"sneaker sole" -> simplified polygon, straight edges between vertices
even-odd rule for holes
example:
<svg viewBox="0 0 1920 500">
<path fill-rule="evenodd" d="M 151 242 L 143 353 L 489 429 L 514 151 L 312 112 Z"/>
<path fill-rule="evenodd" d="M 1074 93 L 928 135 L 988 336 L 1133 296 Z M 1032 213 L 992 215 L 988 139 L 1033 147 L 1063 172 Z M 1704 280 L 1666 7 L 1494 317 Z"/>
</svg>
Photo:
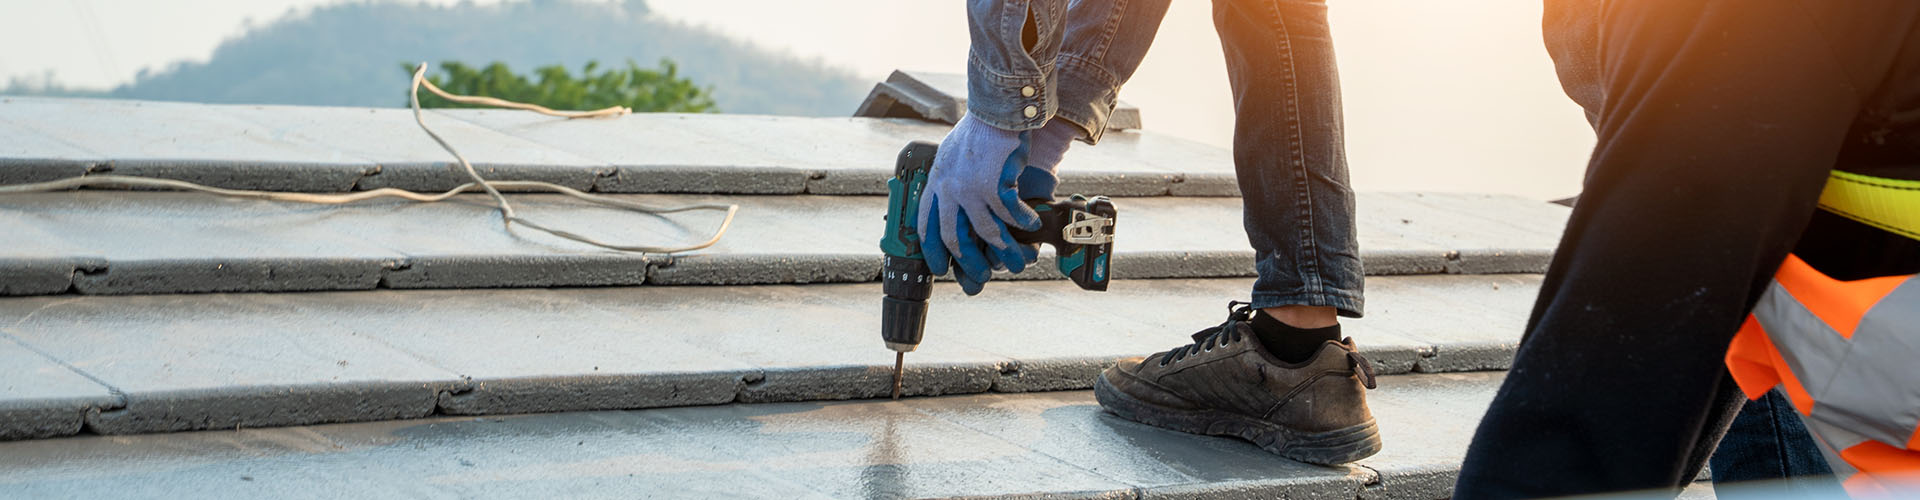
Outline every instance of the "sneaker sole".
<svg viewBox="0 0 1920 500">
<path fill-rule="evenodd" d="M 1214 410 L 1187 410 L 1164 407 L 1137 399 L 1113 387 L 1103 373 L 1095 385 L 1096 399 L 1104 408 L 1122 418 L 1158 427 L 1194 434 L 1237 437 L 1251 442 L 1270 452 L 1292 460 L 1322 465 L 1335 465 L 1353 462 L 1376 454 L 1382 447 L 1376 423 L 1371 419 L 1361 424 L 1325 432 L 1299 432 L 1278 424 L 1238 414 Z"/>
</svg>

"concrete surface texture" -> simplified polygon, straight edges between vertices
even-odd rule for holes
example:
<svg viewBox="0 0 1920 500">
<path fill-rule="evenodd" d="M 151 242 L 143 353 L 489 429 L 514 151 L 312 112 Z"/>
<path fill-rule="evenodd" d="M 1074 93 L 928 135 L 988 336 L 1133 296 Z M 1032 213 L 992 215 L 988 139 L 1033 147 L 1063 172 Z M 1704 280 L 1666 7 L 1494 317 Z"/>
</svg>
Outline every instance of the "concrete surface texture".
<svg viewBox="0 0 1920 500">
<path fill-rule="evenodd" d="M 0 276 L 0 293 L 22 295 L 69 292 L 59 277 L 68 276 L 73 293 L 102 294 L 501 287 L 872 282 L 882 262 L 876 239 L 884 223 L 884 196 L 778 196 L 620 195 L 623 199 L 659 205 L 714 202 L 738 202 L 742 208 L 731 231 L 713 248 L 683 256 L 647 256 L 603 250 L 531 230 L 507 230 L 485 195 L 469 195 L 450 202 L 423 204 L 390 199 L 339 206 L 240 200 L 193 193 L 85 191 L 0 197 L 0 232 L 19 236 L 19 243 L 0 249 L 0 264 L 24 270 Z M 1364 193 L 1358 199 L 1360 244 L 1369 275 L 1543 272 L 1568 208 L 1506 196 L 1424 193 Z M 1242 230 L 1241 201 L 1235 198 L 1151 197 L 1120 199 L 1113 273 L 1120 279 L 1252 276 L 1253 253 Z M 602 207 L 559 195 L 515 195 L 521 214 L 555 227 L 617 242 L 678 243 L 702 240 L 722 220 L 719 212 L 673 214 L 661 217 Z M 1048 257 L 1037 272 L 1021 274 L 1020 279 L 1061 279 Z"/>
<path fill-rule="evenodd" d="M 0 392 L 0 423 L 0 440 L 70 435 L 79 432 L 83 420 L 90 411 L 117 409 L 121 403 L 121 399 L 106 387 L 69 367 L 10 339 L 0 339 L 0 368 Z"/>
<path fill-rule="evenodd" d="M 217 105 L 138 101 L 0 97 L 0 129 L 10 139 L 3 152 L 10 168 L 0 169 L 0 182 L 16 183 L 95 173 L 167 177 L 232 188 L 307 191 L 342 191 L 386 187 L 422 190 L 446 189 L 459 180 L 447 158 L 415 127 L 408 110 Z M 911 140 L 939 141 L 948 126 L 914 119 L 824 118 L 689 114 L 639 114 L 616 118 L 568 120 L 515 111 L 448 110 L 427 112 L 427 119 L 486 174 L 500 180 L 542 180 L 601 192 L 775 194 L 882 194 L 898 150 Z M 1231 157 L 1222 149 L 1136 130 L 1108 133 L 1100 146 L 1069 156 L 1062 168 L 1063 186 L 1117 196 L 1181 195 L 1234 196 Z"/>
<path fill-rule="evenodd" d="M 1109 131 L 1100 147 L 1076 147 L 1064 164 L 1061 191 L 1113 195 L 1120 210 L 1111 291 L 1090 294 L 1061 279 L 1047 253 L 1036 270 L 992 282 L 983 296 L 965 298 L 950 282 L 935 286 L 924 344 L 907 357 L 903 402 L 886 401 L 893 359 L 877 338 L 882 194 L 896 153 L 909 140 L 938 140 L 946 126 L 914 119 L 651 114 L 601 120 L 560 120 L 517 112 L 446 109 L 426 116 L 490 178 L 541 180 L 657 205 L 723 201 L 742 205 L 735 227 L 717 247 L 676 256 L 614 253 L 530 231 L 504 229 L 487 198 L 471 195 L 432 205 L 383 200 L 344 206 L 285 204 L 166 192 L 96 190 L 0 197 L 0 497 L 753 497 L 1320 498 L 1418 499 L 1446 497 L 1471 431 L 1510 360 L 1568 208 L 1514 197 L 1431 193 L 1361 193 L 1357 218 L 1367 278 L 1367 318 L 1343 323 L 1384 378 L 1371 397 L 1388 449 L 1352 467 L 1314 467 L 1279 459 L 1242 442 L 1169 433 L 1104 415 L 1084 389 L 1114 360 L 1186 345 L 1192 332 L 1224 321 L 1228 300 L 1246 297 L 1253 272 L 1230 155 L 1222 149 L 1137 131 Z M 330 192 L 390 187 L 439 191 L 463 181 L 403 111 L 0 97 L 0 185 L 108 173 L 184 179 L 223 187 Z M 550 195 L 514 195 L 522 216 L 615 242 L 662 244 L 702 239 L 720 219 L 711 212 L 646 217 Z"/>
<path fill-rule="evenodd" d="M 85 432 L 115 434 L 423 417 L 432 414 L 489 414 L 884 397 L 890 389 L 891 357 L 878 340 L 878 288 L 867 284 L 593 288 L 554 290 L 432 290 L 311 293 L 38 297 L 0 300 L 0 339 L 16 343 L 27 363 L 0 365 L 0 375 L 16 388 L 0 394 L 0 407 L 27 414 L 0 422 L 8 435 L 35 437 Z M 1083 389 L 1112 361 L 1187 344 L 1190 332 L 1224 321 L 1227 299 L 1245 296 L 1250 279 L 1119 280 L 1108 293 L 1086 293 L 1063 281 L 999 281 L 980 297 L 966 298 L 953 284 L 936 287 L 922 348 L 908 356 L 905 393 L 926 395 Z M 1347 331 L 1383 373 L 1505 369 L 1539 279 L 1533 275 L 1435 275 L 1370 278 L 1368 318 L 1347 323 Z"/>
<path fill-rule="evenodd" d="M 257 125 L 261 135 L 324 145 L 352 157 L 369 159 L 377 163 L 377 170 L 358 180 L 357 189 L 389 187 L 443 191 L 467 182 L 467 176 L 455 161 L 415 124 L 410 110 L 397 108 L 373 108 L 369 109 L 301 106 L 223 106 L 217 112 Z M 464 153 L 479 173 L 488 178 L 509 178 L 549 182 L 583 190 L 591 189 L 595 179 L 611 174 L 612 168 L 595 166 L 598 162 L 522 139 L 496 132 L 431 111 L 427 118 L 434 130 Z"/>
<path fill-rule="evenodd" d="M 95 161 L 94 172 L 109 171 L 118 174 L 175 178 L 228 187 L 300 191 L 348 191 L 359 178 L 375 171 L 375 161 L 300 138 L 271 136 L 262 127 L 204 105 L 160 102 L 17 98 L 0 98 L 0 120 L 51 138 L 84 152 L 84 156 L 53 158 Z M 27 165 L 9 171 L 8 183 L 18 182 L 11 178 L 13 171 L 32 176 L 37 168 Z M 23 155 L 28 158 L 49 157 L 34 150 Z"/>
<path fill-rule="evenodd" d="M 1498 373 L 1386 376 L 1371 396 L 1386 447 L 1381 454 L 1349 466 L 1323 467 L 1288 461 L 1237 440 L 1180 434 L 1126 421 L 1104 413 L 1085 391 L 831 403 L 811 402 L 425 420 L 117 437 L 91 437 L 0 443 L 0 497 L 117 496 L 420 498 L 606 497 L 899 498 L 974 496 L 1045 496 L 1063 498 L 1304 498 L 1426 499 L 1447 497 L 1468 437 L 1501 379 Z"/>
</svg>

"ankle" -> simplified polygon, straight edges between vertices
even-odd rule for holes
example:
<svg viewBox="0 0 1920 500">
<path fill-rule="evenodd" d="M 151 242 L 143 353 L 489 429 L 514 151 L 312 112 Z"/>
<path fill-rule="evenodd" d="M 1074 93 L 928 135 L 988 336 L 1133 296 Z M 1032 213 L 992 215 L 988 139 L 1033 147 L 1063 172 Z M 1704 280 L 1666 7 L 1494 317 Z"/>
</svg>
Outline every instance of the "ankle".
<svg viewBox="0 0 1920 500">
<path fill-rule="evenodd" d="M 1300 363 L 1313 358 L 1329 341 L 1339 342 L 1341 335 L 1336 315 L 1327 307 L 1328 311 L 1325 318 L 1314 316 L 1317 312 L 1307 311 L 1297 315 L 1288 315 L 1298 322 L 1325 326 L 1303 328 L 1283 318 L 1277 317 L 1263 310 L 1252 318 L 1249 326 L 1267 352 L 1284 363 Z M 1284 306 L 1285 310 L 1305 306 Z"/>
<path fill-rule="evenodd" d="M 1301 329 L 1317 329 L 1338 325 L 1337 308 L 1324 306 L 1287 305 L 1260 309 L 1261 313 L 1288 326 Z"/>
</svg>

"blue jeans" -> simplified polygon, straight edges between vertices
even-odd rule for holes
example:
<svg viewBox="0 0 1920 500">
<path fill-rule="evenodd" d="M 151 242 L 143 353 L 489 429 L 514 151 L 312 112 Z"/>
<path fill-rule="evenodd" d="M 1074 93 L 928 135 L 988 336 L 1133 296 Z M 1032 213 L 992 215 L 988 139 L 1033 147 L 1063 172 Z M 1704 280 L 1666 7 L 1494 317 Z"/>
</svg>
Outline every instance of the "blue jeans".
<svg viewBox="0 0 1920 500">
<path fill-rule="evenodd" d="M 1361 316 L 1363 271 L 1354 226 L 1354 197 L 1348 180 L 1338 80 L 1324 0 L 1215 0 L 1214 21 L 1224 49 L 1235 105 L 1234 159 L 1245 208 L 1244 225 L 1256 257 L 1257 278 L 1251 296 L 1254 308 L 1294 305 L 1330 306 L 1349 318 Z M 1170 0 L 977 0 L 970 3 L 969 113 L 989 124 L 1008 130 L 1032 130 L 1057 117 L 1079 126 L 1086 141 L 1099 141 L 1121 85 L 1131 76 L 1150 45 Z"/>
<path fill-rule="evenodd" d="M 1744 481 L 1794 479 L 1789 487 L 1792 492 L 1837 497 L 1844 494 L 1823 455 L 1788 400 L 1776 388 L 1762 398 L 1746 402 L 1709 459 L 1713 482 L 1718 486 Z"/>
<path fill-rule="evenodd" d="M 1244 225 L 1256 256 L 1257 277 L 1252 294 L 1253 308 L 1289 305 L 1332 306 L 1344 316 L 1359 317 L 1363 310 L 1363 273 L 1354 227 L 1355 201 L 1348 178 L 1339 85 L 1324 1 L 1215 0 L 1214 21 L 1224 49 L 1235 105 L 1234 159 L 1245 208 Z"/>
</svg>

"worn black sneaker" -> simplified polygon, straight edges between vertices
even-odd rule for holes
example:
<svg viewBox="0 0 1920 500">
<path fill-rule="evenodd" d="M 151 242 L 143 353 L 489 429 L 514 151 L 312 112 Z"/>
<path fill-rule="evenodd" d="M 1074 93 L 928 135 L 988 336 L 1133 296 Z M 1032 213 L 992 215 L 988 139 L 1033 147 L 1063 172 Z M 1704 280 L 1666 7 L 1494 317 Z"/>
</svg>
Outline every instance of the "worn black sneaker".
<svg viewBox="0 0 1920 500">
<path fill-rule="evenodd" d="M 1375 422 L 1366 406 L 1364 391 L 1376 387 L 1371 364 L 1355 350 L 1350 338 L 1340 342 L 1326 342 L 1312 358 L 1297 364 L 1282 363 L 1261 346 L 1248 323 L 1254 312 L 1247 304 L 1232 302 L 1226 323 L 1193 334 L 1194 343 L 1150 356 L 1123 360 L 1103 373 L 1094 388 L 1099 403 L 1110 412 L 1130 420 L 1189 433 L 1239 437 L 1292 460 L 1327 465 L 1351 462 L 1376 454 L 1382 447 Z"/>
</svg>

